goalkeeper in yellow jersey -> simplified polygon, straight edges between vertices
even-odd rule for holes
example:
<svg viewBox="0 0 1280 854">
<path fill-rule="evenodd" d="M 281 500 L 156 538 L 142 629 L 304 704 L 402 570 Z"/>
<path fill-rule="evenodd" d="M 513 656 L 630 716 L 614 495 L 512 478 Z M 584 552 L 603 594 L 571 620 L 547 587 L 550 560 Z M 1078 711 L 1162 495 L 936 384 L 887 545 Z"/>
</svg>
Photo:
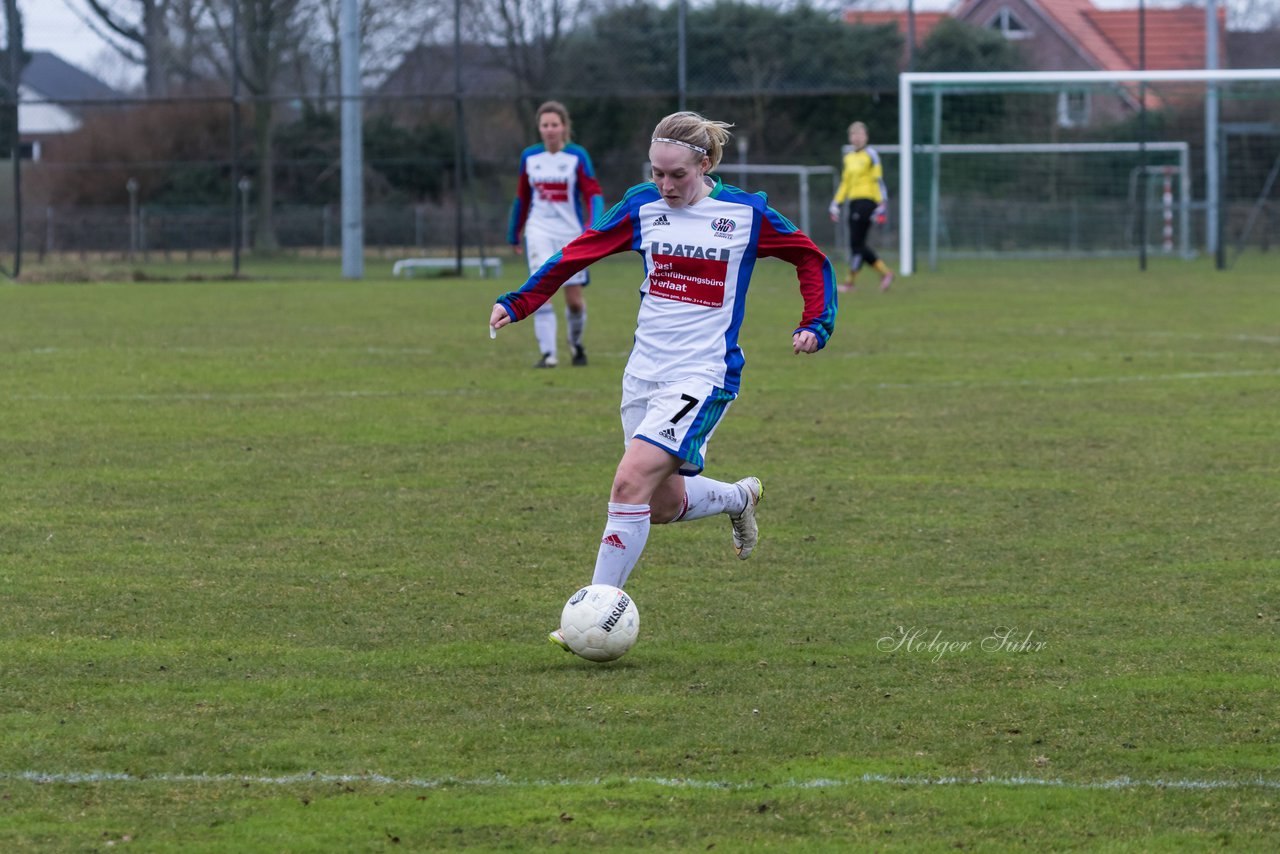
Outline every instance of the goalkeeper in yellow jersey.
<svg viewBox="0 0 1280 854">
<path fill-rule="evenodd" d="M 868 232 L 873 224 L 883 224 L 887 221 L 888 195 L 883 176 L 881 161 L 877 152 L 868 145 L 869 137 L 866 125 L 860 121 L 849 125 L 848 134 L 849 145 L 844 150 L 841 182 L 830 207 L 832 222 L 839 222 L 841 203 L 848 203 L 847 218 L 849 229 L 849 273 L 838 291 L 847 292 L 854 288 L 856 278 L 864 263 L 871 266 L 881 275 L 880 290 L 887 291 L 896 275 L 867 243 Z"/>
</svg>

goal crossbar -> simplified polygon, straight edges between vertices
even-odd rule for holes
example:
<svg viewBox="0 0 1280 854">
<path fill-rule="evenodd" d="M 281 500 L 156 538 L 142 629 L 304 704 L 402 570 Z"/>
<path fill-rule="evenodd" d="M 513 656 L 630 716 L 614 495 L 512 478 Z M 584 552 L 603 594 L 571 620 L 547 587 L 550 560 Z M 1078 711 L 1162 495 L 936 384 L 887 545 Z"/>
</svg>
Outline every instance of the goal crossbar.
<svg viewBox="0 0 1280 854">
<path fill-rule="evenodd" d="M 954 91 L 968 87 L 1015 84 L 1025 86 L 1075 84 L 1198 82 L 1207 84 L 1241 82 L 1280 82 L 1280 68 L 1266 69 L 1160 70 L 1107 72 L 1103 71 L 1053 72 L 906 72 L 899 75 L 899 146 L 876 146 L 886 152 L 898 148 L 900 155 L 900 180 L 898 194 L 900 199 L 899 236 L 899 271 L 910 276 L 914 271 L 914 155 L 946 151 L 947 146 L 931 146 L 916 144 L 912 103 L 917 88 L 932 87 L 947 91 Z M 1131 144 L 1154 152 L 1163 143 L 1153 142 Z"/>
</svg>

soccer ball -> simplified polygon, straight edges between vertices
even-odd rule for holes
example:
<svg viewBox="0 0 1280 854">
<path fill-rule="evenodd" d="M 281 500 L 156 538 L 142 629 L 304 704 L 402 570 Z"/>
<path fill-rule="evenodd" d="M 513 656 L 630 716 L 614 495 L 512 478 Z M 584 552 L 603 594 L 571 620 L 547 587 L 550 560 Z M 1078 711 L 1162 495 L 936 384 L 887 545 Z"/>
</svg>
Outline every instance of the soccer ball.
<svg viewBox="0 0 1280 854">
<path fill-rule="evenodd" d="M 570 597 L 562 610 L 561 621 L 561 633 L 572 651 L 583 658 L 600 662 L 616 660 L 626 653 L 637 640 L 640 621 L 638 609 L 633 599 L 620 588 L 602 584 L 593 584 L 582 588 Z"/>
</svg>

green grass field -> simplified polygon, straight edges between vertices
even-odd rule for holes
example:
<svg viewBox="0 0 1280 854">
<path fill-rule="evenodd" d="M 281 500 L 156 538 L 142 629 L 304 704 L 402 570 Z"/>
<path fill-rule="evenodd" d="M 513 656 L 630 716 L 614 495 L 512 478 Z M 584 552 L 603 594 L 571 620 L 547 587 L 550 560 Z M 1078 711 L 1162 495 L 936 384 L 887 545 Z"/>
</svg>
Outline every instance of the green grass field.
<svg viewBox="0 0 1280 854">
<path fill-rule="evenodd" d="M 1280 283 L 1273 260 L 1255 254 L 1228 274 L 1201 262 L 1089 262 L 964 264 L 843 297 L 835 338 L 816 358 L 789 352 L 799 302 L 788 266 L 764 263 L 750 293 L 745 389 L 710 446 L 708 475 L 763 478 L 762 543 L 749 562 L 735 560 L 725 518 L 657 528 L 628 587 L 642 610 L 641 642 L 621 662 L 593 666 L 545 643 L 565 598 L 589 578 L 621 440 L 616 404 L 635 314 L 638 264 L 632 257 L 598 266 L 590 292 L 589 368 L 535 372 L 531 326 L 485 334 L 492 297 L 517 283 L 518 258 L 502 282 L 379 278 L 343 283 L 331 265 L 282 265 L 278 277 L 244 281 L 0 285 L 0 849 L 42 851 L 718 850 L 739 851 L 1275 850 L 1280 844 L 1280 422 Z"/>
</svg>

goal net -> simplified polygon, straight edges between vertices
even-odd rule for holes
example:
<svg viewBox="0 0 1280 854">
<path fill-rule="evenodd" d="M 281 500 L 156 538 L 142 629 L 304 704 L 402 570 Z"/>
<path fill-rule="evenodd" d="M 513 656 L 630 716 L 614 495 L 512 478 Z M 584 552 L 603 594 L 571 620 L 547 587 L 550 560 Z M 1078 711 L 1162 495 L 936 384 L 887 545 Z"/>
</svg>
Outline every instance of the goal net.
<svg viewBox="0 0 1280 854">
<path fill-rule="evenodd" d="M 909 275 L 921 262 L 933 267 L 942 259 L 967 256 L 1042 257 L 1152 253 L 1184 258 L 1219 249 L 1244 234 L 1263 247 L 1280 236 L 1280 216 L 1258 224 L 1259 195 L 1280 152 L 1280 69 L 1214 71 L 911 73 L 900 75 L 900 146 L 877 146 L 895 190 L 901 270 Z"/>
</svg>

